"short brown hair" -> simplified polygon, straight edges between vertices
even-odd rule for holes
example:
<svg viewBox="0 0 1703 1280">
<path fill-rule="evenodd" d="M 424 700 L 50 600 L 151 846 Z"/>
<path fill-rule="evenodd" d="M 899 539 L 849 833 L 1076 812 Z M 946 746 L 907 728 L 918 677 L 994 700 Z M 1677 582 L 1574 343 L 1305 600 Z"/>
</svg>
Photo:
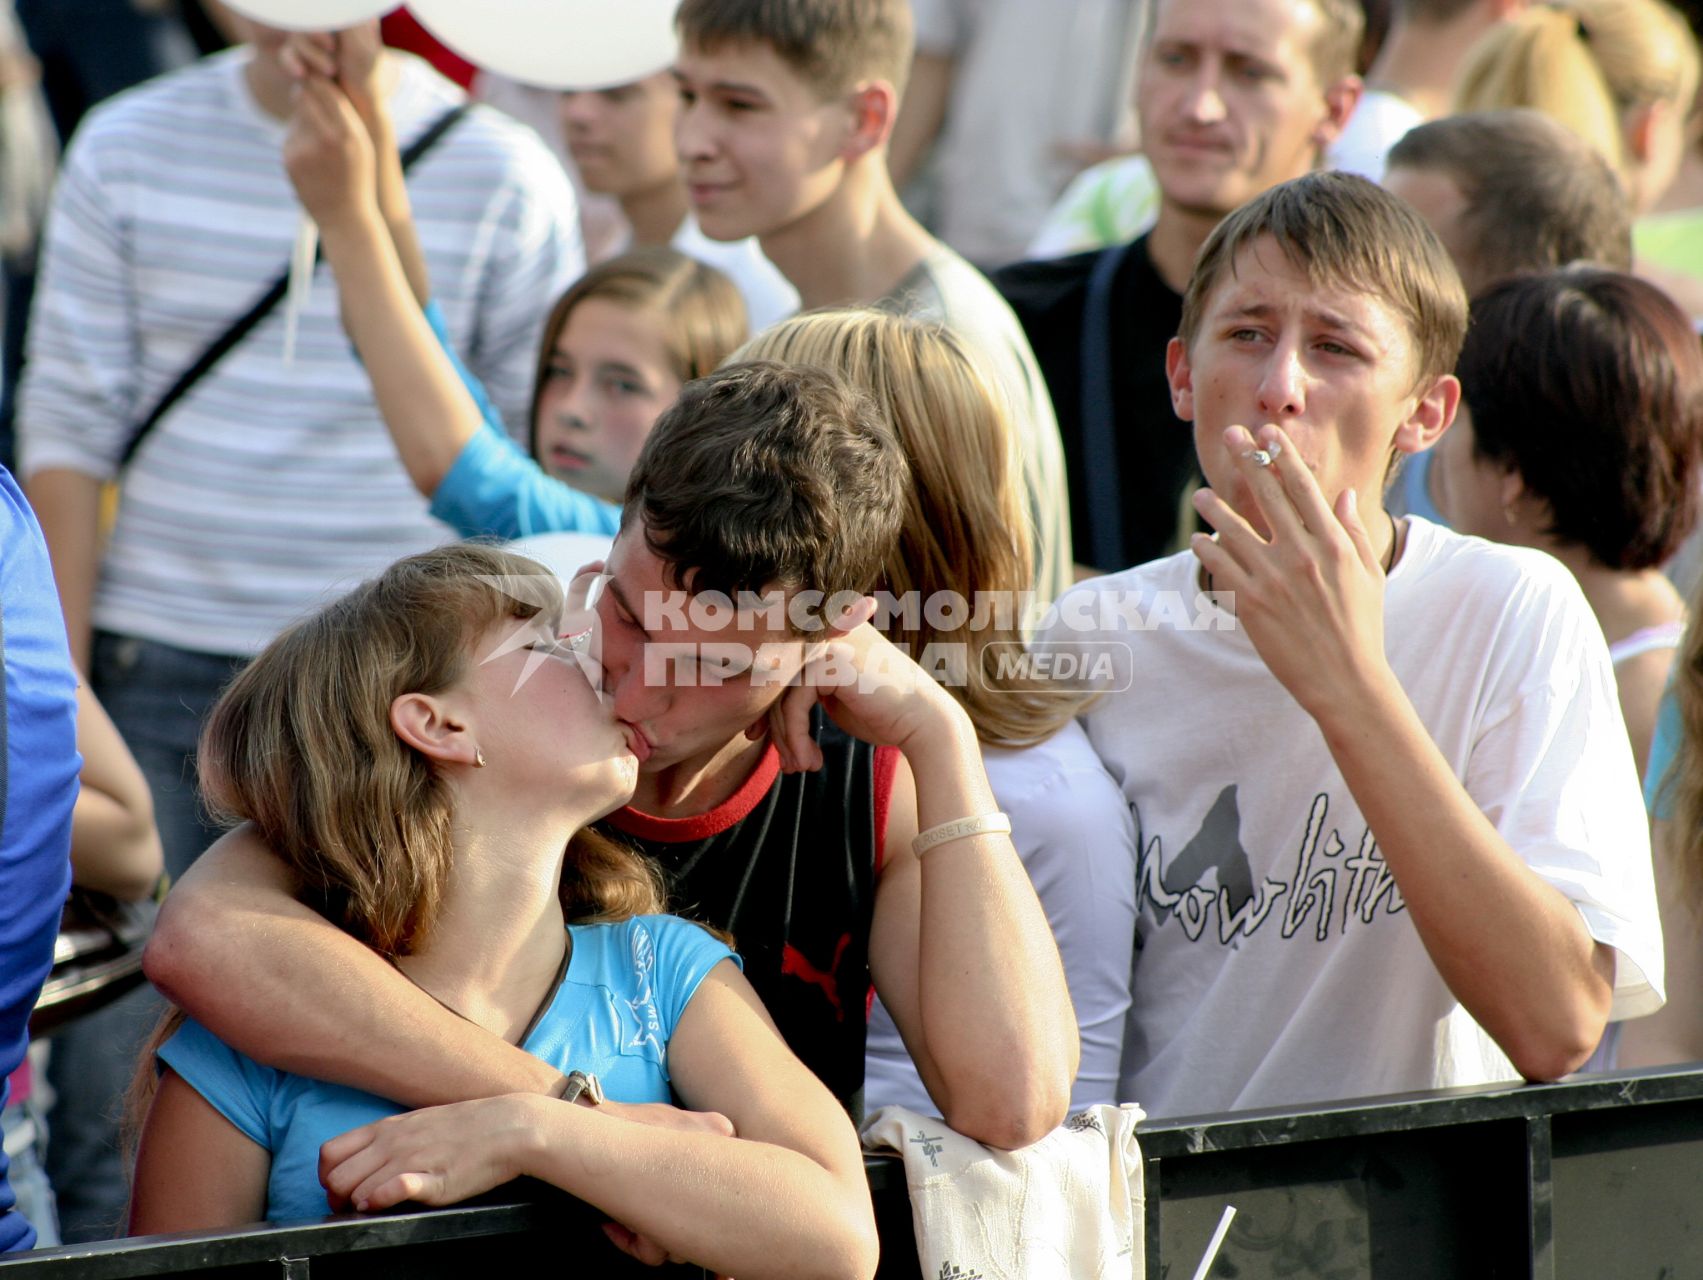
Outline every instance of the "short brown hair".
<svg viewBox="0 0 1703 1280">
<path fill-rule="evenodd" d="M 1703 447 L 1703 352 L 1685 314 L 1657 287 L 1629 274 L 1579 266 L 1505 281 L 1476 298 L 1458 369 L 1478 455 L 1516 469 L 1530 492 L 1546 501 L 1552 518 L 1547 532 L 1564 542 L 1584 547 L 1595 561 L 1612 569 L 1635 571 L 1659 566 L 1672 556 L 1697 519 L 1699 462 Z"/>
<path fill-rule="evenodd" d="M 992 598 L 996 606 L 985 615 L 979 605 L 953 626 L 929 609 L 910 614 L 902 608 L 875 624 L 934 673 L 967 711 L 981 743 L 1020 748 L 1047 740 L 1080 711 L 1083 700 L 1000 672 L 998 658 L 1023 646 L 1025 640 L 1014 608 L 1001 618 L 1001 603 L 1015 603 L 1032 585 L 1031 537 L 1016 440 L 1002 396 L 961 339 L 947 328 L 873 308 L 808 312 L 763 331 L 741 353 L 834 368 L 872 395 L 887 413 L 906 456 L 912 479 L 900 534 L 884 569 L 881 587 L 897 600 L 949 592 L 973 602 Z"/>
<path fill-rule="evenodd" d="M 1388 155 L 1388 168 L 1434 172 L 1447 177 L 1460 192 L 1465 206 L 1459 222 L 1467 244 L 1460 247 L 1459 271 L 1475 290 L 1512 274 L 1550 270 L 1578 261 L 1591 261 L 1628 271 L 1632 261 L 1632 209 L 1613 169 L 1594 147 L 1551 118 L 1528 108 L 1453 115 L 1417 126 L 1396 143 Z"/>
<path fill-rule="evenodd" d="M 623 527 L 639 517 L 648 548 L 666 562 L 674 586 L 693 592 L 718 591 L 733 599 L 771 589 L 867 592 L 876 584 L 898 533 L 907 482 L 906 461 L 892 430 L 871 399 L 830 370 L 769 362 L 735 363 L 690 384 L 659 419 L 631 474 L 623 508 Z"/>
<path fill-rule="evenodd" d="M 675 376 L 683 383 L 710 373 L 749 336 L 745 303 L 737 287 L 721 271 L 667 247 L 646 246 L 622 253 L 592 267 L 564 292 L 546 320 L 539 346 L 533 394 L 528 420 L 529 436 L 535 443 L 539 406 L 560 336 L 575 308 L 586 300 L 601 299 L 656 312 L 661 318 L 666 348 Z"/>
<path fill-rule="evenodd" d="M 1357 289 L 1379 297 L 1407 319 L 1416 353 L 1416 386 L 1453 370 L 1467 324 L 1467 299 L 1455 266 L 1429 226 L 1407 203 L 1357 175 L 1330 171 L 1311 174 L 1277 185 L 1230 214 L 1213 231 L 1199 253 L 1186 291 L 1179 335 L 1186 346 L 1194 342 L 1213 288 L 1228 273 L 1233 275 L 1240 252 L 1269 235 L 1312 283 Z"/>
<path fill-rule="evenodd" d="M 1367 28 L 1367 14 L 1360 0 L 1308 0 L 1323 20 L 1310 52 L 1313 73 L 1321 87 L 1328 87 L 1342 78 L 1357 73 L 1363 39 Z M 1148 19 L 1143 40 L 1151 45 L 1158 27 L 1157 8 L 1167 0 L 1152 0 L 1154 12 Z M 1189 3 L 1189 0 L 1170 0 L 1174 3 Z"/>
<path fill-rule="evenodd" d="M 675 16 L 682 44 L 709 50 L 732 42 L 765 44 L 826 99 L 844 93 L 863 81 L 886 80 L 902 95 L 908 75 L 914 44 L 914 24 L 908 0 L 683 0 Z"/>
</svg>

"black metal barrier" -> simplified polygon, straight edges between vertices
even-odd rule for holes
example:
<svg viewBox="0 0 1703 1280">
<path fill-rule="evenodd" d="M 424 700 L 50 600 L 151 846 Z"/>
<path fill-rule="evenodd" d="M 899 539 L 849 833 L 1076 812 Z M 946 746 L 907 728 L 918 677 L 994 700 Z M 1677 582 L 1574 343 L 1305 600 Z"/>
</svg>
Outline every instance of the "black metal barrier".
<svg viewBox="0 0 1703 1280">
<path fill-rule="evenodd" d="M 1227 1205 L 1237 1210 L 1211 1276 L 1247 1280 L 1368 1277 L 1372 1280 L 1695 1280 L 1703 1275 L 1703 1073 L 1659 1069 L 1582 1077 L 1559 1084 L 1450 1090 L 1304 1109 L 1169 1121 L 1140 1130 L 1147 1195 L 1147 1273 L 1150 1280 L 1192 1278 Z"/>
<path fill-rule="evenodd" d="M 1151 1280 L 1189 1280 L 1227 1205 L 1238 1210 L 1210 1275 L 1226 1280 L 1620 1280 L 1692 1280 L 1703 1275 L 1703 1072 L 1648 1071 L 1589 1077 L 1554 1085 L 1454 1090 L 1312 1108 L 1170 1121 L 1141 1129 L 1147 1200 L 1146 1271 Z M 581 1276 L 660 1274 L 624 1259 L 603 1241 L 595 1211 L 554 1193 L 515 1203 L 510 1192 L 502 1203 L 195 1235 L 141 1238 L 37 1251 L 0 1262 L 6 1280 L 127 1280 L 131 1277 L 192 1273 L 207 1280 L 339 1280 L 343 1277 L 502 1277 L 547 1268 Z M 910 1280 L 918 1276 L 902 1171 L 896 1159 L 870 1157 L 868 1167 L 883 1239 L 883 1280 Z M 701 1275 L 696 1269 L 672 1268 L 662 1274 Z"/>
</svg>

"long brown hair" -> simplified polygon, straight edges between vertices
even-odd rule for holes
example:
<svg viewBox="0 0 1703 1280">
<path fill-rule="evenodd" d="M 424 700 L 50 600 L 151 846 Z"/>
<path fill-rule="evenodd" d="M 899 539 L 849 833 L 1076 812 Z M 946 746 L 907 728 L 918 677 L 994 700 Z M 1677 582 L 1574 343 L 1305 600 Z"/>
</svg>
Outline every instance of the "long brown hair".
<svg viewBox="0 0 1703 1280">
<path fill-rule="evenodd" d="M 298 879 L 304 899 L 339 926 L 386 957 L 410 954 L 425 945 L 443 899 L 452 861 L 453 795 L 431 760 L 397 738 L 388 717 L 393 700 L 407 692 L 440 692 L 463 676 L 475 641 L 500 621 L 554 615 L 562 609 L 561 583 L 540 563 L 488 545 L 464 542 L 408 557 L 280 635 L 225 689 L 202 730 L 198 755 L 200 786 L 210 813 L 227 824 L 247 821 Z M 632 848 L 587 828 L 569 840 L 560 891 L 568 921 L 614 921 L 666 909 L 661 877 L 654 865 Z M 125 1163 L 130 1161 L 157 1084 L 154 1054 L 184 1020 L 181 1010 L 169 1009 L 148 1040 L 126 1096 Z"/>
<path fill-rule="evenodd" d="M 909 594 L 956 593 L 972 606 L 958 625 L 931 624 L 927 611 L 902 610 L 887 634 L 920 658 L 930 651 L 964 654 L 963 664 L 948 664 L 945 685 L 966 709 L 983 744 L 1016 747 L 1036 744 L 1050 737 L 1082 709 L 1083 700 L 998 671 L 996 655 L 1022 645 L 1020 609 L 977 616 L 978 597 L 1015 602 L 1032 588 L 1031 532 L 1016 459 L 1017 444 L 1004 401 L 959 338 L 946 329 L 875 310 L 850 309 L 811 313 L 783 322 L 753 339 L 734 358 L 778 360 L 833 369 L 870 396 L 889 417 L 912 471 L 898 543 L 886 561 L 882 587 L 901 600 Z"/>
<path fill-rule="evenodd" d="M 387 957 L 408 954 L 424 944 L 443 897 L 452 858 L 453 798 L 448 784 L 430 759 L 399 740 L 390 723 L 391 704 L 404 693 L 439 693 L 463 676 L 475 640 L 504 619 L 525 620 L 562 609 L 557 577 L 532 560 L 486 545 L 462 543 L 410 556 L 282 634 L 227 687 L 204 727 L 199 748 L 199 780 L 209 811 L 224 822 L 252 822 L 265 842 L 295 874 L 312 904 L 339 926 Z M 656 874 L 641 856 L 593 832 L 579 832 L 570 843 L 562 896 L 570 919 L 617 919 L 663 909 Z"/>
</svg>

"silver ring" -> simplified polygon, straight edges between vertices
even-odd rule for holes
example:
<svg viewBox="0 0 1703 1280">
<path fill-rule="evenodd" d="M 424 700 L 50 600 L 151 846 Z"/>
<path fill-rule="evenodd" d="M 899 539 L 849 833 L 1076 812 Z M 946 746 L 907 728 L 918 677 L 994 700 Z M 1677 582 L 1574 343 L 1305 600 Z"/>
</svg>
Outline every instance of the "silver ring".
<svg viewBox="0 0 1703 1280">
<path fill-rule="evenodd" d="M 588 627 L 576 633 L 562 635 L 557 638 L 559 647 L 576 652 L 586 650 L 589 646 L 592 633 L 592 629 Z"/>
</svg>

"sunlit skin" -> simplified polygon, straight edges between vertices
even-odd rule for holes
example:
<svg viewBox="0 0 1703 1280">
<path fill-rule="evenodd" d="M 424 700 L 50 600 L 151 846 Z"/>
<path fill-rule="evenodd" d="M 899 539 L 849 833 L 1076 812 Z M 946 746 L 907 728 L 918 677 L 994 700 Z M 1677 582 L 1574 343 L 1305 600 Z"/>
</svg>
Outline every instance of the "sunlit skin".
<svg viewBox="0 0 1703 1280">
<path fill-rule="evenodd" d="M 1474 238 L 1460 223 L 1468 208 L 1466 197 L 1452 177 L 1442 171 L 1396 166 L 1389 170 L 1382 183 L 1387 190 L 1410 203 L 1428 223 L 1459 269 L 1465 264 L 1471 264 Z M 1463 281 L 1470 295 L 1476 293 L 1484 282 L 1468 278 L 1463 272 Z"/>
<path fill-rule="evenodd" d="M 1210 488 L 1265 537 L 1270 529 L 1226 440 L 1226 429 L 1237 425 L 1254 432 L 1270 423 L 1282 429 L 1312 473 L 1328 503 L 1350 488 L 1363 497 L 1368 527 L 1384 548 L 1390 535 L 1388 518 L 1374 513 L 1393 452 L 1415 453 L 1431 446 L 1448 426 L 1459 398 L 1459 384 L 1449 375 L 1418 388 L 1417 358 L 1405 319 L 1383 299 L 1350 288 L 1313 285 L 1272 239 L 1265 236 L 1242 250 L 1211 294 L 1192 345 L 1173 339 L 1166 357 L 1176 413 L 1193 424 L 1197 451 Z"/>
<path fill-rule="evenodd" d="M 842 152 L 855 124 L 852 104 L 840 99 L 826 101 L 766 43 L 727 42 L 709 50 L 684 46 L 673 70 L 681 105 L 675 140 L 692 208 L 703 231 L 718 241 L 774 235 L 821 206 L 839 185 L 847 162 Z"/>
<path fill-rule="evenodd" d="M 457 684 L 437 695 L 450 716 L 465 714 L 473 722 L 478 748 L 488 763 L 500 766 L 502 783 L 522 794 L 556 794 L 573 798 L 581 811 L 571 815 L 578 824 L 589 822 L 629 800 L 638 777 L 637 741 L 596 688 L 596 667 L 559 637 L 589 631 L 595 619 L 588 611 L 567 615 L 545 615 L 502 623 L 472 646 L 473 659 Z"/>
<path fill-rule="evenodd" d="M 1187 212 L 1221 217 L 1269 187 L 1310 170 L 1319 149 L 1340 130 L 1310 57 L 1325 20 L 1310 0 L 1165 0 L 1158 8 L 1138 87 L 1138 108 L 1143 128 L 1143 145 L 1167 201 Z"/>
<path fill-rule="evenodd" d="M 1510 541 L 1512 531 L 1503 512 L 1523 491 L 1515 472 L 1477 455 L 1470 409 L 1463 402 L 1454 425 L 1436 449 L 1428 474 L 1431 497 L 1452 529 L 1497 541 Z"/>
<path fill-rule="evenodd" d="M 567 145 L 589 190 L 619 197 L 678 182 L 678 163 L 672 141 L 678 109 L 678 93 L 671 76 L 664 71 L 629 84 L 602 89 L 563 92 L 559 111 Z"/>
<path fill-rule="evenodd" d="M 535 426 L 534 451 L 541 465 L 557 479 L 614 503 L 621 502 L 628 476 L 659 415 L 677 399 L 681 385 L 668 351 L 661 314 L 653 310 L 594 296 L 576 304 L 563 327 L 541 382 Z"/>
<path fill-rule="evenodd" d="M 804 644 L 795 633 L 746 611 L 733 626 L 704 628 L 686 613 L 683 628 L 654 604 L 676 596 L 683 587 L 667 578 L 665 562 L 646 546 L 640 525 L 635 521 L 619 536 L 604 567 L 605 576 L 595 600 L 604 688 L 616 717 L 640 733 L 641 774 L 633 803 L 646 813 L 669 817 L 673 811 L 701 812 L 724 800 L 744 781 L 768 746 L 746 734 L 764 729 L 769 711 L 804 661 Z M 646 667 L 646 648 L 650 646 L 697 646 L 698 658 Z M 753 673 L 751 658 L 763 661 L 762 675 Z"/>
</svg>

